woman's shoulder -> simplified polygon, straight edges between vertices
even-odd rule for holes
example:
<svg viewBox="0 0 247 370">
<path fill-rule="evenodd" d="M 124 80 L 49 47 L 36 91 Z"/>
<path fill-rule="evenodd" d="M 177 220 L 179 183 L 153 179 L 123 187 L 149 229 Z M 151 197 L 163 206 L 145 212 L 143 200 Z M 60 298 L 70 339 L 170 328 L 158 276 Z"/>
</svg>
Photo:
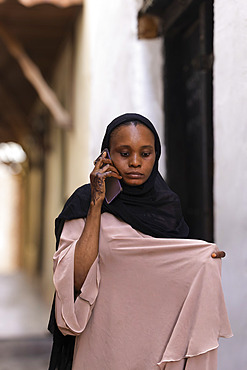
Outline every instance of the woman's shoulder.
<svg viewBox="0 0 247 370">
<path fill-rule="evenodd" d="M 91 187 L 90 189 L 90 184 L 88 183 L 89 184 L 85 184 L 77 188 L 68 199 L 67 203 L 70 199 L 71 200 L 75 197 L 84 198 L 86 197 L 87 198 L 89 194 L 90 196 Z"/>
<path fill-rule="evenodd" d="M 65 204 L 62 211 L 59 215 L 58 218 L 62 219 L 67 220 L 86 217 L 90 205 L 91 193 L 90 184 L 85 184 L 76 189 L 68 199 Z"/>
</svg>

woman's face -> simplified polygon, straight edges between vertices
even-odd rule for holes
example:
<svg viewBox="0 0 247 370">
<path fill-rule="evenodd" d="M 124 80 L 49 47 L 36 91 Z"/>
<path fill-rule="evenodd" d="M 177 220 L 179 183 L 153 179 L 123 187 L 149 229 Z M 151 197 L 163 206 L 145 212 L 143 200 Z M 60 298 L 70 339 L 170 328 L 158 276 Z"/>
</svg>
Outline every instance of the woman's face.
<svg viewBox="0 0 247 370">
<path fill-rule="evenodd" d="M 127 185 L 135 186 L 143 184 L 149 177 L 152 171 L 155 161 L 156 154 L 155 151 L 155 141 L 153 133 L 147 127 L 142 124 L 131 124 L 129 125 L 124 125 L 120 126 L 113 131 L 110 141 L 110 154 L 114 165 L 118 170 L 124 181 Z"/>
</svg>

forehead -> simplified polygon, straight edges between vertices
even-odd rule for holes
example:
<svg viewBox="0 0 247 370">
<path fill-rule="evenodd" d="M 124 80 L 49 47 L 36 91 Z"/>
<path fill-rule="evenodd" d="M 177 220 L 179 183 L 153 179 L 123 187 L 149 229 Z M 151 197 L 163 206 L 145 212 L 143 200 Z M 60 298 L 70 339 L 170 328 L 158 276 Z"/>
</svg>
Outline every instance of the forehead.
<svg viewBox="0 0 247 370">
<path fill-rule="evenodd" d="M 131 124 L 133 123 L 126 125 L 121 125 L 112 131 L 110 139 L 110 145 L 122 145 L 139 143 L 142 145 L 154 145 L 155 140 L 154 135 L 150 129 L 144 125 L 142 124 Z"/>
</svg>

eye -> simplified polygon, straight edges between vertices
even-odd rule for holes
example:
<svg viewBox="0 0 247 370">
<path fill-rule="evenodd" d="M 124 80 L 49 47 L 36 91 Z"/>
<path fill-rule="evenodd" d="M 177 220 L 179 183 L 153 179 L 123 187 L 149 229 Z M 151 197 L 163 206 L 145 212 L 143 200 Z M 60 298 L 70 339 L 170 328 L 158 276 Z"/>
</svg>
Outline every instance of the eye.
<svg viewBox="0 0 247 370">
<path fill-rule="evenodd" d="M 142 154 L 142 158 L 143 156 L 144 158 L 150 156 L 151 153 L 149 152 L 143 152 Z"/>
<path fill-rule="evenodd" d="M 123 157 L 128 157 L 129 156 L 129 152 L 120 152 L 120 155 Z"/>
</svg>

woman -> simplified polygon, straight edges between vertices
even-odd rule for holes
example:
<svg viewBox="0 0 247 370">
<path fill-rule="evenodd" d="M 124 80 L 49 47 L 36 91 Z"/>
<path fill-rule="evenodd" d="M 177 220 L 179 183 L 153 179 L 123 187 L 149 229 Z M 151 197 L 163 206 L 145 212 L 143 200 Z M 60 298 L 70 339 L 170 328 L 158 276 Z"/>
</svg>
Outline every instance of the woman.
<svg viewBox="0 0 247 370">
<path fill-rule="evenodd" d="M 59 333 L 54 322 L 55 340 L 62 338 L 62 351 L 58 353 L 55 344 L 50 369 L 67 369 L 71 367 L 71 360 L 73 355 L 72 370 L 156 370 L 160 369 L 173 370 L 216 369 L 218 336 L 232 336 L 224 304 L 220 281 L 220 262 L 213 261 L 209 256 L 221 257 L 215 245 L 201 241 L 184 239 L 188 236 L 188 228 L 182 216 L 179 199 L 169 188 L 158 172 L 158 162 L 161 151 L 159 137 L 152 123 L 146 118 L 137 114 L 125 114 L 113 120 L 107 128 L 101 148 L 103 152 L 96 162 L 90 177 L 90 183 L 78 189 L 67 202 L 62 212 L 56 221 L 57 251 L 54 256 L 54 282 L 56 289 L 55 309 L 57 326 L 63 335 Z M 106 178 L 117 178 L 121 183 L 122 191 L 109 205 L 105 200 Z M 105 149 L 109 150 L 111 159 L 107 158 Z M 73 336 L 77 336 L 73 350 Z M 210 289 L 210 284 L 214 284 L 214 290 Z"/>
</svg>

